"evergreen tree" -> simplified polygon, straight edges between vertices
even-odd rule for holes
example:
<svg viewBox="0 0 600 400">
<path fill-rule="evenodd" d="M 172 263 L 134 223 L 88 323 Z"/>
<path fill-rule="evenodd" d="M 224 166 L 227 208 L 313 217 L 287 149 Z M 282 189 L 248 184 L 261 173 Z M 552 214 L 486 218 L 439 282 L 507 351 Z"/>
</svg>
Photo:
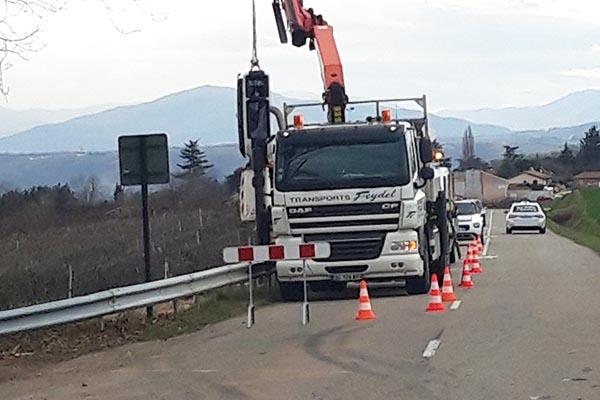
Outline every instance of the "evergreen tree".
<svg viewBox="0 0 600 400">
<path fill-rule="evenodd" d="M 564 145 L 563 149 L 560 153 L 558 157 L 558 161 L 565 166 L 571 166 L 574 162 L 575 158 L 573 152 L 568 146 L 567 142 L 565 142 Z"/>
<path fill-rule="evenodd" d="M 592 126 L 585 134 L 580 143 L 580 150 L 576 157 L 576 166 L 578 171 L 595 170 L 600 170 L 600 132 L 596 126 Z"/>
<path fill-rule="evenodd" d="M 184 144 L 184 148 L 180 152 L 180 158 L 184 161 L 180 164 L 176 165 L 183 170 L 186 175 L 198 174 L 202 175 L 206 174 L 207 170 L 213 167 L 208 161 L 204 151 L 199 148 L 199 140 L 191 140 Z"/>
<path fill-rule="evenodd" d="M 521 170 L 517 164 L 521 159 L 522 161 L 523 156 L 517 153 L 518 146 L 503 145 L 505 150 L 503 154 L 502 159 L 498 165 L 495 172 L 500 176 L 504 178 L 510 178 L 516 176 Z"/>
</svg>

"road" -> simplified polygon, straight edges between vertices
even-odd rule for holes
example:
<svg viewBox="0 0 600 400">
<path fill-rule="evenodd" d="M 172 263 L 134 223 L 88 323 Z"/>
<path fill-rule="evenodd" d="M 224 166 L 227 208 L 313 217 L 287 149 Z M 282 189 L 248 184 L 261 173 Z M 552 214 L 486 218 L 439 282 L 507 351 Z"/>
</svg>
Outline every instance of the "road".
<svg viewBox="0 0 600 400">
<path fill-rule="evenodd" d="M 600 256 L 550 232 L 545 235 L 527 234 L 505 235 L 501 211 L 495 211 L 488 254 L 492 257 L 483 260 L 484 274 L 475 277 L 475 287 L 467 291 L 456 288 L 462 303 L 458 310 L 433 315 L 424 312 L 428 298 L 424 296 L 373 297 L 372 302 L 378 320 L 367 322 L 354 322 L 357 300 L 316 301 L 311 304 L 312 318 L 309 327 L 300 326 L 300 304 L 278 304 L 257 310 L 257 324 L 247 331 L 241 318 L 226 321 L 196 333 L 161 342 L 138 343 L 60 363 L 0 385 L 0 399 L 177 399 L 538 399 L 600 399 L 600 304 L 597 300 Z M 431 358 L 424 358 L 423 353 L 429 341 L 439 339 L 439 348 Z M 453 271 L 455 281 L 459 279 L 458 266 Z"/>
</svg>

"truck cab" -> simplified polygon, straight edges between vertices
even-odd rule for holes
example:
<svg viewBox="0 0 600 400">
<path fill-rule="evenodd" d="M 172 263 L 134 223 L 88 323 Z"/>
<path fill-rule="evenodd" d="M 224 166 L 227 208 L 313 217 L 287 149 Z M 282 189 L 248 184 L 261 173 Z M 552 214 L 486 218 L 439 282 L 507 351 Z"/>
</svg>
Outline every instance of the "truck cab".
<svg viewBox="0 0 600 400">
<path fill-rule="evenodd" d="M 331 254 L 328 258 L 309 261 L 306 265 L 306 277 L 312 288 L 345 288 L 348 283 L 366 279 L 371 286 L 404 286 L 409 293 L 424 293 L 429 289 L 431 273 L 441 273 L 449 252 L 446 204 L 449 173 L 447 169 L 433 164 L 429 139 L 423 135 L 424 120 L 392 120 L 382 117 L 356 123 L 303 125 L 301 118 L 294 118 L 295 124 L 285 126 L 269 139 L 267 146 L 268 171 L 265 190 L 271 218 L 271 240 L 275 243 L 284 243 L 290 240 L 325 241 L 330 244 Z M 276 262 L 276 273 L 284 299 L 296 299 L 302 294 L 303 263 L 291 261 Z M 250 180 L 253 176 L 250 171 L 242 181 L 241 206 L 246 212 L 253 207 L 243 199 L 252 199 Z"/>
</svg>

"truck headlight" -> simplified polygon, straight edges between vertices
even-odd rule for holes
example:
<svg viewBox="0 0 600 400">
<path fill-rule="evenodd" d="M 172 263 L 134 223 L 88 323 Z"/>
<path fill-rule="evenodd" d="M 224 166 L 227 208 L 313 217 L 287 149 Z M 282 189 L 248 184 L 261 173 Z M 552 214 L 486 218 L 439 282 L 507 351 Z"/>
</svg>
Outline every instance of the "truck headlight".
<svg viewBox="0 0 600 400">
<path fill-rule="evenodd" d="M 392 241 L 391 243 L 390 250 L 392 251 L 413 252 L 417 251 L 418 249 L 417 241 L 413 240 L 410 240 L 406 241 Z"/>
<path fill-rule="evenodd" d="M 476 223 L 473 224 L 474 229 L 475 228 L 479 228 L 481 225 L 481 224 L 476 222 Z"/>
</svg>

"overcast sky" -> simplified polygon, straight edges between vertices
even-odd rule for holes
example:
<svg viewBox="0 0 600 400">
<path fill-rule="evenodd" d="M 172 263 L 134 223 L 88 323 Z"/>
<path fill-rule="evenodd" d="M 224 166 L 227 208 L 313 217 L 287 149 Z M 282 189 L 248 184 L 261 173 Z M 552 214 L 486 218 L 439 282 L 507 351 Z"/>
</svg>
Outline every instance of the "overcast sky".
<svg viewBox="0 0 600 400">
<path fill-rule="evenodd" d="M 427 94 L 433 110 L 536 104 L 547 102 L 573 91 L 600 87 L 600 1 L 589 0 L 305 0 L 306 6 L 312 6 L 333 25 L 344 65 L 348 92 L 351 97 L 383 97 Z M 7 108 L 52 108 L 79 107 L 109 103 L 130 103 L 150 100 L 173 92 L 205 84 L 233 86 L 237 73 L 249 69 L 251 0 L 145 0 L 145 11 L 125 6 L 107 13 L 97 0 L 72 0 L 66 10 L 48 17 L 40 37 L 46 47 L 27 61 L 15 61 L 6 76 L 10 91 Z M 304 91 L 318 93 L 322 91 L 317 55 L 307 50 L 279 44 L 271 11 L 271 0 L 257 0 L 261 66 L 272 76 L 272 89 L 277 92 Z M 128 0 L 111 0 L 111 4 L 124 4 Z M 140 32 L 121 34 L 114 24 L 121 30 Z"/>
</svg>

